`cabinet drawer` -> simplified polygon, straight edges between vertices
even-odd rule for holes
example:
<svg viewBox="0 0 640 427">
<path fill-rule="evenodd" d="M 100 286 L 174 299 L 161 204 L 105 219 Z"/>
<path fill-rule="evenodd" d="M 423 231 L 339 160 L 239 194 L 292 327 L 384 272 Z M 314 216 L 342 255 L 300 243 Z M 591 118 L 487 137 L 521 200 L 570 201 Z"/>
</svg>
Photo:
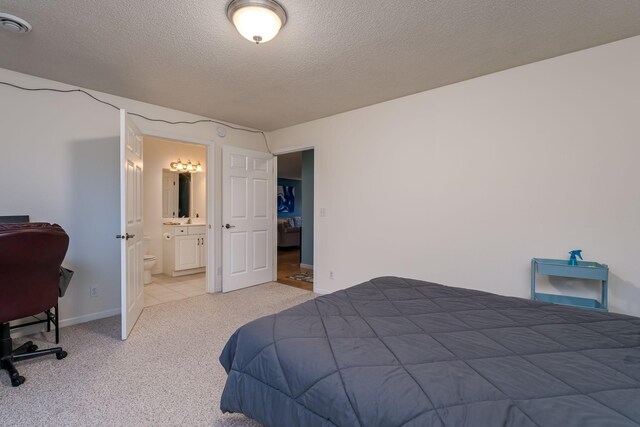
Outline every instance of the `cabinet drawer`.
<svg viewBox="0 0 640 427">
<path fill-rule="evenodd" d="M 175 227 L 174 230 L 174 235 L 178 236 L 179 235 L 187 235 L 188 233 L 188 228 L 190 227 Z"/>
<path fill-rule="evenodd" d="M 201 226 L 194 226 L 188 227 L 188 234 L 193 235 L 201 234 L 205 234 L 206 232 L 205 227 L 207 226 L 203 225 Z"/>
</svg>

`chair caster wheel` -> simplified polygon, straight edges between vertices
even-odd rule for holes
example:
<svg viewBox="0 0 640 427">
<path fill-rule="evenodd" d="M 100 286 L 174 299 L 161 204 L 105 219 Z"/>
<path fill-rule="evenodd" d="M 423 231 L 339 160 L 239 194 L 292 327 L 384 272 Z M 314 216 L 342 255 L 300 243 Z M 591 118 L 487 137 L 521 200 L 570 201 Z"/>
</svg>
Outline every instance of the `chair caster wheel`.
<svg viewBox="0 0 640 427">
<path fill-rule="evenodd" d="M 11 378 L 11 382 L 13 387 L 17 387 L 24 383 L 25 381 L 25 377 L 21 376 L 16 376 L 18 377 L 13 377 Z"/>
<path fill-rule="evenodd" d="M 36 345 L 31 345 L 27 347 L 27 352 L 34 352 L 38 350 L 38 346 Z"/>
<path fill-rule="evenodd" d="M 67 357 L 68 353 L 66 351 L 62 351 L 58 353 L 56 353 L 56 358 L 59 360 L 61 360 Z"/>
</svg>

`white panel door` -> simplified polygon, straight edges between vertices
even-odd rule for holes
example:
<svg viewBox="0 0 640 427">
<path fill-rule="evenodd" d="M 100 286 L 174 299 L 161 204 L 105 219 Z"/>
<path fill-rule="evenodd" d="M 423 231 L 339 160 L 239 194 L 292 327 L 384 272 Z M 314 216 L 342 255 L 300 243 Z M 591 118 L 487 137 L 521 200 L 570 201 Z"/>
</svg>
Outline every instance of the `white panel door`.
<svg viewBox="0 0 640 427">
<path fill-rule="evenodd" d="M 163 205 L 162 210 L 162 218 L 173 218 L 177 217 L 178 211 L 178 202 L 176 181 L 177 179 L 177 173 L 163 170 L 162 197 L 162 201 Z"/>
<path fill-rule="evenodd" d="M 121 253 L 121 312 L 122 340 L 126 339 L 141 313 L 144 306 L 143 275 L 143 205 L 142 201 L 143 155 L 143 138 L 141 133 L 133 122 L 126 114 L 125 110 L 120 110 L 120 181 L 121 203 L 121 234 L 116 236 L 122 240 Z"/>
<path fill-rule="evenodd" d="M 275 205 L 273 159 L 271 154 L 227 146 L 223 146 L 223 287 L 223 291 L 226 292 L 271 281 L 273 277 L 273 223 L 275 215 Z"/>
</svg>

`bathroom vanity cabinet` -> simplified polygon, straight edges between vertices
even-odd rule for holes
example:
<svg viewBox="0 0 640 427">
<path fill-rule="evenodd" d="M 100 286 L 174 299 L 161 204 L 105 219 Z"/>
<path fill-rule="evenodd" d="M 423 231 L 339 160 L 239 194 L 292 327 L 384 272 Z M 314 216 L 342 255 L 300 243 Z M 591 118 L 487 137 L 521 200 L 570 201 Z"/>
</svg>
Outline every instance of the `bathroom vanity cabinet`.
<svg viewBox="0 0 640 427">
<path fill-rule="evenodd" d="M 197 273 L 205 271 L 206 261 L 206 225 L 177 225 L 175 226 L 164 226 L 165 236 L 169 234 L 170 238 L 164 240 L 163 251 L 164 258 L 163 269 L 164 274 L 174 277 L 179 276 Z"/>
</svg>

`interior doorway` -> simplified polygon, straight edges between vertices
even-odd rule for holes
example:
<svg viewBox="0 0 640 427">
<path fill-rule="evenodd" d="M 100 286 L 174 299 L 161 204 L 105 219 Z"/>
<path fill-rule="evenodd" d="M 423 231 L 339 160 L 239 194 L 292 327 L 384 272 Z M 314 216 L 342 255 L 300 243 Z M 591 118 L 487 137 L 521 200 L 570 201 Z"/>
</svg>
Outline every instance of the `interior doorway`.
<svg viewBox="0 0 640 427">
<path fill-rule="evenodd" d="M 314 149 L 309 149 L 278 155 L 277 190 L 276 194 L 277 218 L 276 236 L 277 244 L 277 282 L 306 290 L 313 291 L 314 251 Z"/>
<path fill-rule="evenodd" d="M 207 154 L 207 146 L 203 145 L 151 136 L 144 136 L 143 206 L 144 226 L 144 297 L 146 307 L 206 294 L 207 290 L 206 272 L 208 263 L 207 250 L 208 245 L 207 226 L 207 175 L 208 171 Z"/>
</svg>

